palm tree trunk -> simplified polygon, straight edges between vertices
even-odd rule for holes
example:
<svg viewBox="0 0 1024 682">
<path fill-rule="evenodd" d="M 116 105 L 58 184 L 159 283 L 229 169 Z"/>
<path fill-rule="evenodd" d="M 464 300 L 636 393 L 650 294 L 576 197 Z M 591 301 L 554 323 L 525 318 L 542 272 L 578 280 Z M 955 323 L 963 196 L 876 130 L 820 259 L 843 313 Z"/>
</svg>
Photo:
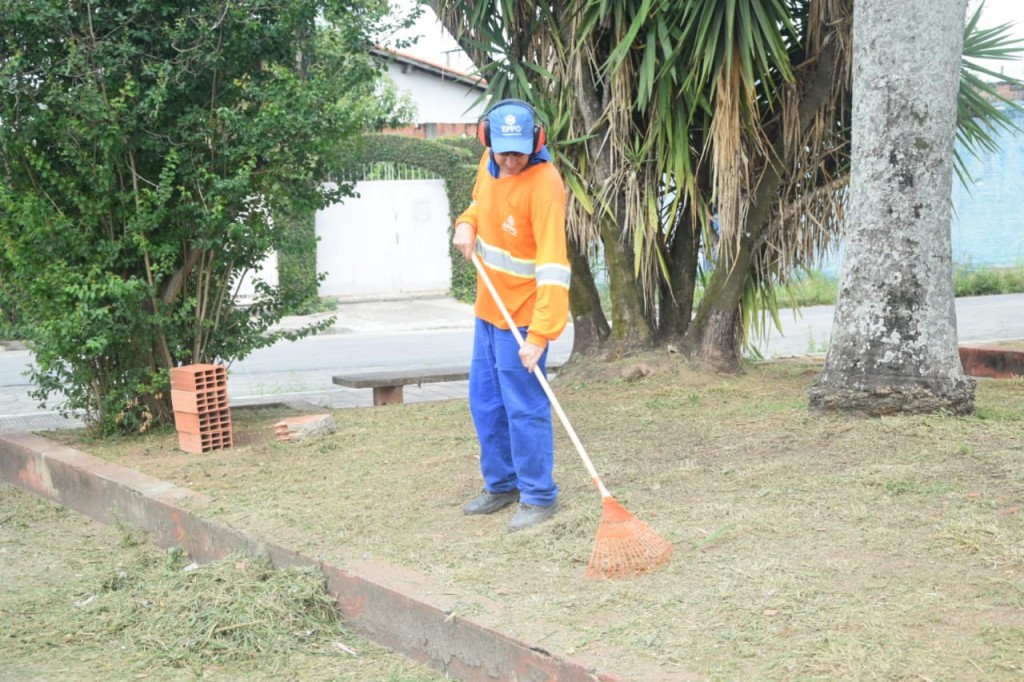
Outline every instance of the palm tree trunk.
<svg viewBox="0 0 1024 682">
<path fill-rule="evenodd" d="M 615 353 L 629 352 L 646 345 L 652 336 L 652 327 L 643 313 L 643 299 L 639 283 L 634 275 L 632 254 L 622 237 L 625 223 L 624 211 L 620 208 L 625 204 L 624 198 L 618 197 L 614 221 L 601 214 L 594 218 L 601 221 L 599 232 L 609 276 L 611 300 L 611 334 L 608 340 L 616 346 Z M 596 95 L 598 88 L 596 82 L 593 88 L 582 88 L 576 95 L 577 109 L 592 137 L 587 143 L 592 161 L 592 174 L 597 187 L 607 186 L 612 180 L 613 174 L 610 145 L 602 143 L 608 134 L 608 126 L 602 115 L 604 108 Z"/>
<path fill-rule="evenodd" d="M 668 247 L 669 257 L 669 282 L 662 286 L 661 293 L 658 333 L 660 338 L 683 338 L 690 324 L 693 311 L 693 302 L 696 289 L 697 264 L 700 247 L 700 230 L 687 214 L 680 217 L 672 242 Z"/>
<path fill-rule="evenodd" d="M 966 0 L 942 3 L 925 0 L 858 0 L 854 9 L 853 142 L 847 242 L 832 338 L 825 366 L 810 392 L 811 409 L 879 414 L 946 411 L 956 414 L 973 413 L 974 383 L 963 375 L 958 353 L 952 270 L 950 199 L 957 97 Z"/>
<path fill-rule="evenodd" d="M 602 310 L 599 293 L 586 256 L 574 239 L 570 238 L 567 243 L 569 258 L 572 270 L 572 283 L 570 289 L 570 305 L 574 327 L 572 358 L 599 350 L 610 334 L 611 329 Z"/>
<path fill-rule="evenodd" d="M 605 262 L 609 275 L 612 314 L 610 342 L 614 345 L 613 352 L 617 354 L 627 354 L 646 347 L 652 338 L 652 327 L 643 313 L 642 296 L 639 283 L 634 275 L 633 259 L 623 243 L 619 225 L 605 218 L 602 222 L 601 234 L 605 257 Z"/>
<path fill-rule="evenodd" d="M 742 320 L 740 304 L 747 279 L 750 275 L 754 244 L 754 235 L 749 233 L 742 237 L 738 248 L 730 261 L 718 263 L 695 315 L 683 339 L 684 354 L 705 364 L 715 371 L 730 373 L 739 371 L 742 346 Z"/>
<path fill-rule="evenodd" d="M 741 354 L 744 335 L 741 301 L 747 281 L 752 275 L 753 259 L 765 236 L 774 202 L 783 183 L 783 159 L 790 158 L 783 133 L 780 129 L 776 134 L 765 168 L 751 194 L 751 203 L 747 213 L 746 227 L 740 235 L 737 247 L 717 263 L 704 296 L 682 341 L 684 353 L 689 357 L 705 362 L 715 371 L 736 372 L 741 368 Z M 836 46 L 831 44 L 824 47 L 816 57 L 816 63 L 809 77 L 798 107 L 799 127 L 805 131 L 812 123 L 815 115 L 828 99 L 836 56 Z"/>
</svg>

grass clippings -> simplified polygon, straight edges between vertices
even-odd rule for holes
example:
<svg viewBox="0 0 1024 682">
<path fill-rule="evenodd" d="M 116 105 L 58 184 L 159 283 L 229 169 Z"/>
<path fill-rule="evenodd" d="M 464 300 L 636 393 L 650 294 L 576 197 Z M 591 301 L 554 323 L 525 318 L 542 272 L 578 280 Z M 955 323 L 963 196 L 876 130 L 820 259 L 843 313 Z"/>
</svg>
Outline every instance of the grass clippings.
<svg viewBox="0 0 1024 682">
<path fill-rule="evenodd" d="M 356 635 L 342 623 L 321 574 L 311 568 L 272 569 L 265 558 L 238 555 L 201 565 L 193 564 L 177 547 L 162 553 L 115 529 L 107 528 L 2 483 L 3 515 L 0 525 L 0 680 L 233 679 L 262 680 L 381 680 L 427 682 L 444 678 Z"/>
<path fill-rule="evenodd" d="M 652 354 L 642 359 L 560 369 L 554 389 L 607 487 L 619 502 L 675 547 L 672 561 L 652 575 L 625 581 L 583 580 L 601 511 L 600 499 L 567 437 L 556 426 L 561 509 L 552 520 L 532 530 L 507 534 L 508 513 L 466 518 L 460 507 L 480 490 L 476 438 L 464 400 L 333 411 L 337 434 L 298 444 L 275 441 L 273 423 L 288 413 L 282 410 L 235 410 L 235 448 L 197 455 L 180 452 L 171 431 L 141 439 L 90 442 L 79 432 L 50 434 L 76 448 L 209 495 L 216 500 L 198 512 L 358 574 L 367 560 L 383 560 L 421 573 L 425 597 L 445 602 L 453 613 L 548 650 L 593 661 L 597 669 L 637 679 L 956 679 L 1017 680 L 1024 676 L 1024 482 L 1024 381 L 979 380 L 976 416 L 898 416 L 875 419 L 819 416 L 807 410 L 807 394 L 821 363 L 792 361 L 752 365 L 740 376 L 693 373 L 677 356 Z"/>
</svg>

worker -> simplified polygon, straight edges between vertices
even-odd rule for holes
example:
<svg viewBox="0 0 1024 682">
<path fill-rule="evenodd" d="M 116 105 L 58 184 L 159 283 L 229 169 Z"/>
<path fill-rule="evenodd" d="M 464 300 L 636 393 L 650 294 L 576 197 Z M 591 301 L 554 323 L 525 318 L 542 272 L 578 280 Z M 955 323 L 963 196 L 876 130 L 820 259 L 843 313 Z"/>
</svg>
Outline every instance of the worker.
<svg viewBox="0 0 1024 682">
<path fill-rule="evenodd" d="M 478 277 L 474 311 L 476 318 L 469 382 L 469 405 L 480 446 L 480 467 L 484 484 L 482 493 L 463 507 L 465 515 L 490 514 L 518 501 L 518 506 L 507 527 L 511 533 L 549 520 L 557 512 L 559 488 L 553 477 L 554 437 L 550 403 L 539 380 L 533 374 L 536 367 L 544 374 L 549 343 L 558 338 L 567 325 L 570 276 L 565 233 L 566 188 L 546 149 L 545 129 L 532 105 L 520 100 L 502 100 L 489 108 L 478 124 L 478 137 L 486 148 L 478 168 L 471 205 L 455 220 L 453 247 L 469 260 L 475 253 L 524 339 L 521 348 L 498 305 Z"/>
</svg>

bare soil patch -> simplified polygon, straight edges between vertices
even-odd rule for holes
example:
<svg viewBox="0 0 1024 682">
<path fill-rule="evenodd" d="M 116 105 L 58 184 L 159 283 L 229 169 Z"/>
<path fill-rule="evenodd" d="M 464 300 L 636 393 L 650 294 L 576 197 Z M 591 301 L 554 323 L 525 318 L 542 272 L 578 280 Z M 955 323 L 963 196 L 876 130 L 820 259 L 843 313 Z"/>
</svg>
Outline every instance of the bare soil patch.
<svg viewBox="0 0 1024 682">
<path fill-rule="evenodd" d="M 642 359 L 562 369 L 552 385 L 610 491 L 619 502 L 675 546 L 672 562 L 653 575 L 627 581 L 584 581 L 583 576 L 600 515 L 600 500 L 571 444 L 559 427 L 556 477 L 562 488 L 560 513 L 548 524 L 513 535 L 505 532 L 511 509 L 484 518 L 463 516 L 460 507 L 480 490 L 476 440 L 464 400 L 333 411 L 337 434 L 296 444 L 275 441 L 273 423 L 292 412 L 281 407 L 234 411 L 235 448 L 202 454 L 180 452 L 173 431 L 96 443 L 77 431 L 46 434 L 75 448 L 215 497 L 202 514 L 356 572 L 364 559 L 384 560 L 422 574 L 425 597 L 448 601 L 453 613 L 556 652 L 594 661 L 597 670 L 633 675 L 635 679 L 1021 679 L 1024 671 L 1024 380 L 979 380 L 975 417 L 920 416 L 867 419 L 816 416 L 807 411 L 807 392 L 821 365 L 813 360 L 753 364 L 740 376 L 696 373 L 677 357 L 653 353 Z"/>
</svg>

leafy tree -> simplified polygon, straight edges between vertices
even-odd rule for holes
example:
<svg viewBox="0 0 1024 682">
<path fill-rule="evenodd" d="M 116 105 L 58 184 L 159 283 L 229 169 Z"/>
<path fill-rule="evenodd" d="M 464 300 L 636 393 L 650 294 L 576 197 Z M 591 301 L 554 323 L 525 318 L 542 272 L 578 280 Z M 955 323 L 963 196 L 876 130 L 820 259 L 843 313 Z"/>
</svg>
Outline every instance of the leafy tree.
<svg viewBox="0 0 1024 682">
<path fill-rule="evenodd" d="M 847 239 L 832 339 L 824 368 L 810 393 L 812 409 L 878 413 L 947 411 L 956 414 L 973 413 L 974 383 L 964 377 L 958 353 L 950 229 L 956 104 L 966 0 L 937 4 L 928 0 L 907 0 L 897 6 L 887 0 L 857 0 L 855 11 L 853 90 L 853 141 Z"/>
<path fill-rule="evenodd" d="M 140 430 L 169 416 L 168 369 L 180 364 L 232 361 L 281 338 L 305 335 L 269 331 L 289 302 L 279 289 L 257 280 L 258 301 L 246 309 L 232 303 L 240 278 L 288 241 L 287 223 L 351 192 L 349 187 L 323 184 L 340 161 L 341 145 L 369 127 L 394 124 L 395 96 L 385 88 L 367 48 L 388 5 L 374 0 L 257 0 L 167 3 L 159 0 L 118 0 L 98 4 L 49 0 L 10 0 L 0 15 L 0 235 L 4 286 L 18 295 L 19 333 L 36 354 L 32 378 L 41 402 L 56 396 L 61 411 L 81 414 L 96 431 Z"/>
<path fill-rule="evenodd" d="M 576 349 L 626 352 L 661 339 L 674 340 L 686 353 L 724 371 L 738 369 L 744 344 L 776 318 L 775 288 L 815 265 L 840 235 L 849 165 L 851 0 L 702 0 L 597 2 L 585 0 L 460 2 L 431 0 L 440 17 L 467 50 L 496 96 L 518 96 L 533 101 L 548 121 L 553 148 L 572 191 L 570 252 L 573 265 L 572 309 L 576 328 Z M 1004 114 L 967 87 L 961 97 L 965 141 L 978 143 L 972 114 L 1002 121 Z M 590 254 L 601 251 L 610 282 L 611 320 L 606 317 L 590 272 Z M 989 57 L 1006 54 L 1008 40 L 997 36 L 992 42 L 969 41 L 964 45 Z M 977 68 L 965 61 L 966 74 Z"/>
</svg>

